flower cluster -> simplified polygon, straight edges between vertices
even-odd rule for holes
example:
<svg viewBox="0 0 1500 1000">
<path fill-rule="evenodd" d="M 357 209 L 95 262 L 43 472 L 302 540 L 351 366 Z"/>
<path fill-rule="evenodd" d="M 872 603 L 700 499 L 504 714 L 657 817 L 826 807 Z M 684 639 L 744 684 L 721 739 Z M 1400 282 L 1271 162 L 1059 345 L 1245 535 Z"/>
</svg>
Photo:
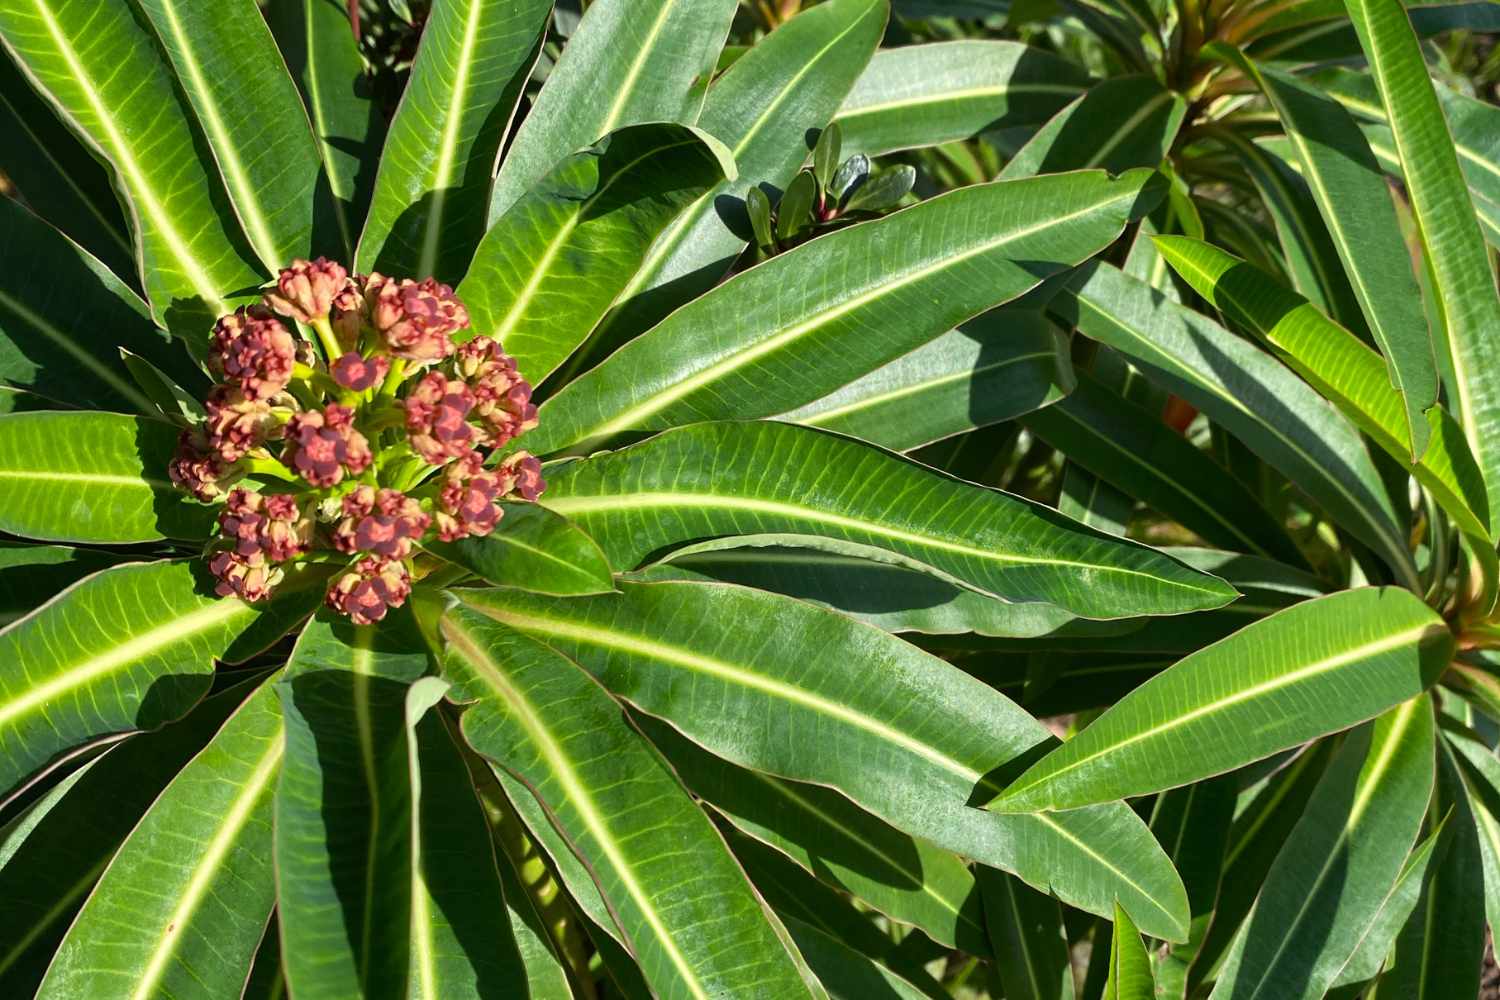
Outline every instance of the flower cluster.
<svg viewBox="0 0 1500 1000">
<path fill-rule="evenodd" d="M 323 259 L 295 262 L 281 273 L 260 302 L 220 318 L 213 329 L 207 363 L 219 382 L 205 402 L 205 420 L 183 432 L 168 471 L 173 482 L 202 502 L 221 504 L 218 535 L 210 544 L 209 566 L 220 594 L 254 602 L 268 597 L 298 560 L 341 563 L 327 593 L 327 604 L 362 625 L 377 621 L 408 597 L 421 541 L 428 536 L 446 542 L 493 532 L 502 515 L 500 499 L 536 500 L 544 487 L 539 462 L 523 450 L 492 456 L 537 423 L 529 385 L 495 340 L 470 334 L 468 313 L 449 287 L 435 281 L 348 274 L 342 265 Z M 318 347 L 300 337 L 284 319 L 312 328 Z"/>
</svg>

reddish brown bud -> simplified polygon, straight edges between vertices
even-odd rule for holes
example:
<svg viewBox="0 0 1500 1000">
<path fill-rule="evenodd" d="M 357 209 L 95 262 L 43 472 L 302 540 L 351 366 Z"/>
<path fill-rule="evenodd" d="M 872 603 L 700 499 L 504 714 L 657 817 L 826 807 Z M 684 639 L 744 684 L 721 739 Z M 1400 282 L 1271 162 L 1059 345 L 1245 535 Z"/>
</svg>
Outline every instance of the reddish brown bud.
<svg viewBox="0 0 1500 1000">
<path fill-rule="evenodd" d="M 330 325 L 339 343 L 348 351 L 357 348 L 362 326 L 365 321 L 366 306 L 363 290 L 365 280 L 364 276 L 354 276 L 334 298 L 330 312 Z"/>
<path fill-rule="evenodd" d="M 218 320 L 213 330 L 208 362 L 210 368 L 250 398 L 265 399 L 282 390 L 290 380 L 296 356 L 296 340 L 284 326 L 260 306 L 242 307 Z"/>
<path fill-rule="evenodd" d="M 328 317 L 335 298 L 348 284 L 348 272 L 338 263 L 320 257 L 314 261 L 296 260 L 278 275 L 275 288 L 263 294 L 266 305 L 277 312 L 306 324 Z"/>
<path fill-rule="evenodd" d="M 418 282 L 407 279 L 396 281 L 373 272 L 367 280 L 365 294 L 371 322 L 394 355 L 414 361 L 434 361 L 453 353 L 452 335 L 469 324 L 468 314 L 450 287 L 431 278 Z"/>
<path fill-rule="evenodd" d="M 327 592 L 326 603 L 335 610 L 350 617 L 355 624 L 366 625 L 381 621 L 389 608 L 402 606 L 410 593 L 410 575 L 400 561 L 371 557 L 360 560 L 353 568 L 336 578 Z"/>
<path fill-rule="evenodd" d="M 498 471 L 509 480 L 509 488 L 506 493 L 512 493 L 529 502 L 535 502 L 545 489 L 545 482 L 541 473 L 540 461 L 524 450 L 508 456 L 500 465 Z"/>
<path fill-rule="evenodd" d="M 465 536 L 484 536 L 491 532 L 503 513 L 496 503 L 507 484 L 500 476 L 483 468 L 481 455 L 471 452 L 448 466 L 444 473 L 444 482 L 439 494 L 435 519 L 439 536 L 444 541 L 454 541 Z"/>
<path fill-rule="evenodd" d="M 219 580 L 214 590 L 221 596 L 235 596 L 247 602 L 255 602 L 269 597 L 273 589 L 283 576 L 282 570 L 270 565 L 261 553 L 248 557 L 231 552 L 220 551 L 209 562 L 209 571 Z"/>
<path fill-rule="evenodd" d="M 212 502 L 222 498 L 231 482 L 238 478 L 241 470 L 235 465 L 226 463 L 214 452 L 210 450 L 206 435 L 200 430 L 183 430 L 179 438 L 176 452 L 168 466 L 168 473 L 173 483 L 203 502 Z"/>
<path fill-rule="evenodd" d="M 247 558 L 262 554 L 272 562 L 281 562 L 307 552 L 312 536 L 312 520 L 301 512 L 295 498 L 288 494 L 263 494 L 240 487 L 231 492 L 219 517 L 221 533 L 234 543 L 234 553 Z"/>
<path fill-rule="evenodd" d="M 441 465 L 466 454 L 482 442 L 475 428 L 466 420 L 475 402 L 473 394 L 464 382 L 446 378 L 439 372 L 429 372 L 418 381 L 404 401 L 409 440 L 414 451 L 430 464 Z"/>
<path fill-rule="evenodd" d="M 213 390 L 205 403 L 207 418 L 204 426 L 209 446 L 226 463 L 236 462 L 249 451 L 280 435 L 281 429 L 266 400 L 250 395 L 238 386 L 221 384 Z"/>
<path fill-rule="evenodd" d="M 372 457 L 367 439 L 353 426 L 354 410 L 337 404 L 330 404 L 322 411 L 313 411 L 296 414 L 287 426 L 287 444 L 282 460 L 314 486 L 327 487 L 337 484 L 346 474 L 357 475 L 370 465 Z"/>
<path fill-rule="evenodd" d="M 382 557 L 400 559 L 409 555 L 414 542 L 421 539 L 432 519 L 422 511 L 417 501 L 394 489 L 375 489 L 367 485 L 362 485 L 342 499 L 343 516 L 334 529 L 333 540 L 336 548 L 347 553 L 358 551 L 370 552 Z"/>
<path fill-rule="evenodd" d="M 355 391 L 363 391 L 384 380 L 390 368 L 390 360 L 382 355 L 367 359 L 355 351 L 341 355 L 331 368 L 331 375 L 337 383 L 345 388 Z"/>
<path fill-rule="evenodd" d="M 504 353 L 496 342 L 487 337 L 478 337 L 458 347 L 456 369 L 471 388 L 475 399 L 474 416 L 482 420 L 489 433 L 490 443 L 497 448 L 537 425 L 537 410 L 531 401 L 532 387 L 518 372 L 514 359 Z"/>
</svg>

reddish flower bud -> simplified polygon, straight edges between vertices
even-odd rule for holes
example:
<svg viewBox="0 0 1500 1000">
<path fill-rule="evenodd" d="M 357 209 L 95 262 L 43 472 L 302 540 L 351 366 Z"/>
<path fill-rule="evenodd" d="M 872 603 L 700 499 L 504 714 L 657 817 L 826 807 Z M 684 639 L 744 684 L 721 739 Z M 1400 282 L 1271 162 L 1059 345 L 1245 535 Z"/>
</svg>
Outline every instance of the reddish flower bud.
<svg viewBox="0 0 1500 1000">
<path fill-rule="evenodd" d="M 381 489 L 377 492 L 373 487 L 362 485 L 343 499 L 342 506 L 343 516 L 334 529 L 333 540 L 336 548 L 344 552 L 367 551 L 385 558 L 403 559 L 410 554 L 413 542 L 420 540 L 431 522 L 431 517 L 422 511 L 417 501 L 394 489 Z"/>
<path fill-rule="evenodd" d="M 366 625 L 380 621 L 390 608 L 403 605 L 411 590 L 409 573 L 400 561 L 371 557 L 360 560 L 355 566 L 335 579 L 327 592 L 326 603 L 335 610 L 350 617 L 355 624 Z"/>
<path fill-rule="evenodd" d="M 169 463 L 168 472 L 173 483 L 205 503 L 221 499 L 230 483 L 239 476 L 241 470 L 237 466 L 224 462 L 216 452 L 210 450 L 206 435 L 200 430 L 184 430 L 179 437 L 176 453 Z"/>
<path fill-rule="evenodd" d="M 496 503 L 508 481 L 502 481 L 502 477 L 483 468 L 482 457 L 476 452 L 470 452 L 446 468 L 435 517 L 439 537 L 444 541 L 454 541 L 465 536 L 483 536 L 491 533 L 503 512 Z"/>
<path fill-rule="evenodd" d="M 265 292 L 264 299 L 267 306 L 279 313 L 304 323 L 328 317 L 334 298 L 348 285 L 348 274 L 343 266 L 319 256 L 315 261 L 297 260 L 278 274 L 275 290 Z"/>
<path fill-rule="evenodd" d="M 272 562 L 279 562 L 299 556 L 307 551 L 312 535 L 312 520 L 301 512 L 295 497 L 288 494 L 263 494 L 240 487 L 230 493 L 219 519 L 222 535 L 235 542 L 234 553 L 247 558 L 262 554 Z"/>
<path fill-rule="evenodd" d="M 214 555 L 209 564 L 209 570 L 219 580 L 214 590 L 221 596 L 236 596 L 247 602 L 254 602 L 267 598 L 284 575 L 281 569 L 271 566 L 260 552 L 248 558 L 232 552 L 221 551 Z"/>
<path fill-rule="evenodd" d="M 365 321 L 366 306 L 363 290 L 365 280 L 364 276 L 354 276 L 334 298 L 330 312 L 330 324 L 339 343 L 347 350 L 354 350 L 358 343 L 362 326 Z"/>
<path fill-rule="evenodd" d="M 282 460 L 314 486 L 329 487 L 341 481 L 345 474 L 357 475 L 370 465 L 372 456 L 367 439 L 353 426 L 354 410 L 337 404 L 330 404 L 322 411 L 298 412 L 287 426 L 287 444 Z"/>
<path fill-rule="evenodd" d="M 418 282 L 407 279 L 396 281 L 373 272 L 367 280 L 365 294 L 371 322 L 393 354 L 409 360 L 420 361 L 440 360 L 453 352 L 452 334 L 469 325 L 468 314 L 450 287 L 431 278 Z"/>
<path fill-rule="evenodd" d="M 545 489 L 545 482 L 541 473 L 540 461 L 526 451 L 520 451 L 509 456 L 501 462 L 498 471 L 509 480 L 509 488 L 506 493 L 512 493 L 529 502 L 535 502 Z"/>
<path fill-rule="evenodd" d="M 265 399 L 282 390 L 290 380 L 296 356 L 296 340 L 284 326 L 260 306 L 242 307 L 218 320 L 213 330 L 208 362 L 211 369 L 242 390 L 248 398 Z"/>
<path fill-rule="evenodd" d="M 501 351 L 497 342 L 487 337 L 478 337 L 458 347 L 456 368 L 459 374 L 471 387 L 476 401 L 474 415 L 481 419 L 488 430 L 491 444 L 498 447 L 537 425 L 537 408 L 531 403 L 532 387 L 518 372 L 514 359 Z"/>
<path fill-rule="evenodd" d="M 281 427 L 272 412 L 270 403 L 263 399 L 250 395 L 238 386 L 221 384 L 213 390 L 205 403 L 207 418 L 204 426 L 209 445 L 225 463 L 238 461 L 249 451 L 280 435 Z"/>
<path fill-rule="evenodd" d="M 355 351 L 341 355 L 331 368 L 331 375 L 337 383 L 345 388 L 355 391 L 363 391 L 384 380 L 390 368 L 390 360 L 382 355 L 367 359 Z"/>
<path fill-rule="evenodd" d="M 476 430 L 466 419 L 475 402 L 474 395 L 463 381 L 448 379 L 439 372 L 429 372 L 418 381 L 403 402 L 409 439 L 413 450 L 430 464 L 441 465 L 466 454 L 482 441 Z"/>
</svg>

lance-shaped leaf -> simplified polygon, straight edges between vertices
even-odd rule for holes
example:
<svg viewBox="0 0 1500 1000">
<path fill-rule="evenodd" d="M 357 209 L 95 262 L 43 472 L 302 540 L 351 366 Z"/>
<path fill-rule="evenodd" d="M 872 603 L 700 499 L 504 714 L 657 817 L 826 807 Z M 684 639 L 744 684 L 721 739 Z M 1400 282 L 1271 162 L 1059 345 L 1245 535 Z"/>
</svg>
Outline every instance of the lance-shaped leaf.
<svg viewBox="0 0 1500 1000">
<path fill-rule="evenodd" d="M 1443 737 L 1459 765 L 1458 774 L 1462 781 L 1468 807 L 1473 818 L 1484 869 L 1486 919 L 1500 919 L 1500 762 L 1478 734 L 1460 725 L 1445 714 L 1439 718 Z"/>
<path fill-rule="evenodd" d="M 238 663 L 277 639 L 316 603 L 321 573 L 287 577 L 272 602 L 256 606 L 216 596 L 200 567 L 188 562 L 167 561 L 117 566 L 88 577 L 0 633 L 0 661 L 18 666 L 0 675 L 0 788 L 7 788 L 60 753 L 106 734 L 154 728 L 183 715 L 209 690 L 216 658 Z"/>
<path fill-rule="evenodd" d="M 1449 816 L 1412 851 L 1374 921 L 1368 925 L 1353 954 L 1333 983 L 1333 989 L 1366 983 L 1377 976 L 1389 955 L 1394 941 L 1417 903 L 1435 862 L 1443 857 L 1446 840 L 1444 834 Z"/>
<path fill-rule="evenodd" d="M 697 420 L 767 416 L 814 400 L 988 309 L 1020 295 L 1047 277 L 1104 249 L 1160 190 L 1155 174 L 1140 171 L 1112 179 L 1101 172 L 1082 172 L 971 187 L 943 195 L 885 218 L 831 233 L 743 272 L 675 312 L 543 404 L 541 423 L 527 443 L 540 454 L 574 445 L 577 451 L 629 429 L 660 429 Z"/>
<path fill-rule="evenodd" d="M 496 864 L 494 846 L 466 766 L 442 719 L 429 709 L 439 701 L 449 686 L 439 678 L 425 678 L 410 686 L 406 700 L 406 741 L 410 772 L 412 880 L 411 896 L 410 973 L 407 995 L 427 1000 L 492 996 L 514 990 L 525 981 L 525 971 L 511 931 L 507 908 L 496 903 L 505 899 Z"/>
<path fill-rule="evenodd" d="M 467 307 L 474 329 L 500 341 L 528 380 L 538 384 L 575 350 L 639 269 L 655 237 L 696 198 L 736 172 L 732 160 L 713 137 L 684 125 L 651 124 L 628 127 L 561 161 L 501 216 L 484 236 L 458 292 Z"/>
<path fill-rule="evenodd" d="M 364 62 L 345 7 L 336 3 L 316 0 L 272 0 L 264 6 L 265 16 L 305 104 L 322 158 L 322 174 L 316 187 L 312 239 L 313 252 L 345 260 L 352 259 L 374 187 L 377 162 L 386 127 L 385 118 L 366 81 Z"/>
<path fill-rule="evenodd" d="M 0 151 L 0 166 L 30 208 L 98 258 L 123 280 L 138 280 L 134 260 L 135 249 L 109 171 L 32 88 L 13 60 L 0 58 L 0 125 L 8 139 Z"/>
<path fill-rule="evenodd" d="M 783 190 L 806 161 L 809 135 L 825 127 L 879 41 L 888 14 L 885 0 L 828 0 L 801 13 L 755 44 L 712 84 L 697 125 L 726 144 L 738 169 L 738 178 L 727 179 L 705 192 L 665 229 L 618 298 L 619 304 L 595 331 L 586 356 L 597 359 L 659 321 L 678 306 L 714 286 L 744 249 L 751 232 L 741 202 L 751 187 Z"/>
<path fill-rule="evenodd" d="M 653 120 L 695 124 L 720 50 L 737 6 L 732 0 L 607 0 L 589 6 L 509 146 L 496 176 L 489 208 L 489 221 L 497 219 L 561 159 L 624 126 Z"/>
<path fill-rule="evenodd" d="M 1111 948 L 1108 959 L 1108 973 L 1101 1000 L 1152 1000 L 1157 994 L 1150 964 L 1150 958 L 1137 928 L 1125 911 L 1117 905 L 1113 921 Z"/>
<path fill-rule="evenodd" d="M 225 297 L 255 286 L 262 280 L 240 230 L 208 154 L 194 134 L 191 114 L 153 34 L 128 3 L 64 4 L 56 0 L 30 0 L 0 9 L 0 36 L 25 71 L 73 126 L 110 162 L 130 205 L 146 290 L 157 322 L 204 343 L 213 316 L 226 311 Z M 160 150 L 175 150 L 174 156 L 162 157 Z"/>
<path fill-rule="evenodd" d="M 928 1000 L 933 994 L 916 986 L 890 969 L 848 946 L 837 937 L 796 919 L 786 919 L 786 926 L 798 948 L 833 1000 L 866 1000 L 871 997 L 879 997 L 885 1000 Z"/>
<path fill-rule="evenodd" d="M 113 859 L 60 946 L 37 996 L 57 1000 L 79 997 L 191 997 L 215 1000 L 240 991 L 275 901 L 275 878 L 272 866 L 272 805 L 283 742 L 280 709 L 271 683 L 266 682 L 234 713 L 205 749 L 189 763 L 158 798 Z"/>
<path fill-rule="evenodd" d="M 1053 406 L 1026 416 L 1025 423 L 1040 437 L 1086 469 L 1214 543 L 1295 563 L 1303 559 L 1280 525 L 1252 494 L 1204 453 L 1164 423 L 1158 416 L 1125 400 L 1087 372 L 1079 372 L 1074 392 Z"/>
<path fill-rule="evenodd" d="M 1222 606 L 1235 591 L 1215 578 L 1190 570 L 1146 547 L 1084 527 L 1037 503 L 954 480 L 864 445 L 816 431 L 776 422 L 702 424 L 666 433 L 631 448 L 565 464 L 550 474 L 544 503 L 588 531 L 618 570 L 634 568 L 645 556 L 683 542 L 712 536 L 782 532 L 825 536 L 886 549 L 913 566 L 1001 599 L 1052 603 L 1085 617 L 1109 618 L 1172 613 Z"/>
<path fill-rule="evenodd" d="M 123 841 L 163 788 L 215 733 L 228 714 L 244 700 L 248 689 L 238 686 L 208 699 L 185 719 L 156 733 L 142 734 L 120 742 L 59 784 L 27 812 L 23 825 L 7 825 L 0 837 L 0 888 L 7 903 L 0 924 L 0 989 L 10 996 L 33 996 L 68 925 Z"/>
<path fill-rule="evenodd" d="M 58 546 L 0 542 L 0 627 L 11 624 L 86 576 L 128 559 L 116 552 Z"/>
<path fill-rule="evenodd" d="M 497 3 L 486 0 L 450 0 L 436 4 L 424 28 L 410 79 L 386 139 L 368 215 L 356 255 L 358 270 L 429 276 L 452 283 L 461 278 L 484 231 L 493 167 L 540 46 L 551 4 L 543 0 Z"/>
<path fill-rule="evenodd" d="M 1454 641 L 1445 623 L 1411 593 L 1397 588 L 1361 588 L 1307 601 L 1276 613 L 1188 657 L 1127 695 L 1071 740 L 1030 767 L 990 807 L 1007 811 L 1068 808 L 1162 790 L 1230 770 L 1316 737 L 1355 725 L 1421 693 L 1449 663 Z"/>
<path fill-rule="evenodd" d="M 1099 167 L 1118 172 L 1133 167 L 1155 167 L 1170 148 L 1186 113 L 1185 99 L 1164 88 L 1153 76 L 1121 76 L 1099 83 L 1059 112 L 1005 165 L 1001 178 L 1018 178 L 1064 170 Z M 1106 123 L 1107 131 L 1101 135 L 1100 123 Z"/>
<path fill-rule="evenodd" d="M 1004 308 L 978 317 L 817 400 L 780 416 L 784 419 L 860 438 L 891 450 L 906 451 L 974 428 L 1008 420 L 1054 403 L 1072 390 L 1074 382 L 1066 337 L 1039 312 Z"/>
<path fill-rule="evenodd" d="M 1200 313 L 1181 307 L 1143 283 L 1104 263 L 1091 262 L 1053 299 L 1050 308 L 1089 337 L 1114 348 L 1138 364 L 1151 379 L 1187 400 L 1317 500 L 1340 525 L 1371 546 L 1403 580 L 1417 587 L 1414 565 L 1387 492 L 1358 432 L 1313 389 L 1260 348 L 1237 337 Z"/>
<path fill-rule="evenodd" d="M 1381 169 L 1350 114 L 1334 100 L 1284 72 L 1258 66 L 1234 49 L 1222 45 L 1216 50 L 1253 78 L 1272 103 L 1300 159 L 1302 172 L 1316 201 L 1365 318 L 1384 356 L 1392 385 L 1400 391 L 1412 446 L 1410 457 L 1420 458 L 1427 444 L 1428 420 L 1425 412 L 1437 403 L 1438 377 L 1420 294 Z"/>
<path fill-rule="evenodd" d="M 1287 23 L 1295 26 L 1260 37 L 1250 49 L 1250 54 L 1259 60 L 1293 63 L 1323 62 L 1356 58 L 1361 55 L 1362 36 L 1338 6 L 1310 2 L 1285 11 Z M 1493 4 L 1484 0 L 1465 2 L 1412 4 L 1407 14 L 1412 33 L 1424 40 L 1456 29 L 1490 33 L 1500 30 L 1500 13 Z M 1267 25 L 1279 24 L 1279 18 L 1270 18 Z M 1305 10 L 1303 17 L 1298 18 L 1298 8 Z"/>
<path fill-rule="evenodd" d="M 1011 41 L 972 39 L 895 47 L 877 52 L 856 82 L 835 118 L 842 131 L 844 157 L 862 153 L 874 156 L 898 150 L 938 145 L 973 136 L 987 129 L 1041 124 L 1084 91 L 1089 77 L 1076 64 L 1039 49 Z"/>
<path fill-rule="evenodd" d="M 978 878 L 983 892 L 986 922 L 996 956 L 996 966 L 1007 1000 L 1071 1000 L 1074 994 L 1073 975 L 1061 908 L 1057 901 L 1000 872 L 980 868 Z"/>
<path fill-rule="evenodd" d="M 1358 946 L 1359 941 L 1394 886 L 1419 831 L 1432 791 L 1435 761 L 1434 724 L 1431 700 L 1422 696 L 1405 703 L 1351 734 L 1324 775 L 1303 817 L 1270 870 L 1237 944 L 1220 972 L 1213 995 L 1217 1000 L 1263 998 L 1322 998 Z"/>
<path fill-rule="evenodd" d="M 498 528 L 488 536 L 467 538 L 452 542 L 427 542 L 423 549 L 466 569 L 490 583 L 557 595 L 604 593 L 614 589 L 610 565 L 596 543 L 588 535 L 552 511 L 532 503 L 502 502 L 502 520 Z"/>
<path fill-rule="evenodd" d="M 1348 11 L 1384 101 L 1443 325 L 1434 346 L 1446 355 L 1453 382 L 1449 389 L 1454 407 L 1491 495 L 1488 526 L 1493 534 L 1500 521 L 1500 429 L 1500 368 L 1491 362 L 1491 341 L 1500 325 L 1500 302 L 1489 254 L 1473 210 L 1451 136 L 1404 5 L 1397 0 L 1345 0 Z"/>
<path fill-rule="evenodd" d="M 1107 914 L 1118 896 L 1157 937 L 1182 938 L 1187 930 L 1181 884 L 1142 822 L 1119 803 L 1061 815 L 1001 816 L 968 806 L 971 797 L 994 792 L 988 774 L 1049 739 L 1045 730 L 1012 702 L 942 661 L 872 627 L 788 598 L 724 584 L 671 582 L 623 585 L 619 596 L 556 600 L 502 591 L 464 591 L 464 599 L 486 614 L 533 635 L 589 667 L 608 689 L 652 715 L 668 720 L 692 740 L 735 764 L 787 778 L 831 786 L 898 828 L 983 863 L 1004 868 L 1084 909 Z M 869 672 L 843 669 L 853 650 Z"/>
<path fill-rule="evenodd" d="M 124 347 L 166 369 L 179 382 L 206 390 L 207 382 L 190 364 L 184 351 L 153 325 L 147 307 L 124 283 L 93 257 L 11 199 L 0 200 L 0 268 L 7 276 L 7 287 L 0 291 L 0 376 L 10 385 L 74 405 L 152 414 L 157 411 L 121 363 L 119 349 Z"/>
<path fill-rule="evenodd" d="M 439 627 L 446 645 L 444 664 L 456 700 L 471 703 L 463 718 L 463 731 L 470 744 L 524 781 L 550 812 L 559 829 L 592 871 L 652 989 L 665 998 L 740 995 L 751 988 L 785 996 L 821 994 L 706 818 L 648 746 L 623 718 L 619 706 L 577 665 L 532 640 L 473 611 L 457 607 L 444 614 Z"/>
<path fill-rule="evenodd" d="M 400 616 L 379 626 L 358 626 L 320 616 L 304 628 L 277 688 L 286 720 L 286 755 L 275 797 L 279 919 L 285 939 L 295 943 L 283 956 L 291 990 L 331 996 L 406 996 L 410 928 L 404 918 L 412 905 L 411 806 L 405 713 L 408 686 L 428 667 L 423 645 Z"/>
<path fill-rule="evenodd" d="M 1472 543 L 1472 549 L 1483 562 L 1488 594 L 1493 595 L 1497 571 L 1489 524 L 1485 484 L 1461 428 L 1445 410 L 1436 406 L 1420 416 L 1428 444 L 1413 464 L 1417 449 L 1409 432 L 1410 402 L 1385 378 L 1387 367 L 1378 354 L 1299 296 L 1245 262 L 1210 245 L 1182 237 L 1156 237 L 1157 245 L 1171 265 L 1197 292 L 1236 321 L 1267 340 L 1285 360 L 1429 490 Z"/>
<path fill-rule="evenodd" d="M 213 522 L 211 509 L 192 502 L 168 480 L 167 466 L 175 450 L 178 430 L 170 424 L 116 414 L 75 411 L 11 413 L 0 417 L 0 530 L 27 537 L 74 542 L 113 543 L 152 541 L 166 537 L 194 539 L 206 537 Z"/>
<path fill-rule="evenodd" d="M 294 258 L 310 254 L 314 202 L 313 193 L 323 162 L 297 91 L 255 0 L 220 0 L 210 6 L 188 0 L 141 0 L 140 6 L 162 44 L 207 141 L 244 232 L 267 271 L 273 273 Z"/>
<path fill-rule="evenodd" d="M 833 790 L 816 785 L 788 781 L 762 772 L 741 768 L 705 751 L 665 724 L 643 715 L 635 720 L 666 758 L 688 789 L 749 835 L 781 851 L 826 884 L 845 891 L 897 921 L 917 927 L 938 942 L 978 956 L 990 954 L 978 890 L 967 863 L 953 853 L 898 830 L 861 809 Z"/>
</svg>

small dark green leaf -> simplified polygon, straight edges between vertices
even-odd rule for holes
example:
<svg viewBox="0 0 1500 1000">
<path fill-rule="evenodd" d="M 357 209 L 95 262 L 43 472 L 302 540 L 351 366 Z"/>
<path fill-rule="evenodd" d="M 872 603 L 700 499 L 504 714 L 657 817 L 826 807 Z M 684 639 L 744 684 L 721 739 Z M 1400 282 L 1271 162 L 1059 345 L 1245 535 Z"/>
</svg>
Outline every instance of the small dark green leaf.
<svg viewBox="0 0 1500 1000">
<path fill-rule="evenodd" d="M 808 171 L 801 171 L 793 180 L 784 193 L 777 207 L 775 233 L 778 241 L 785 243 L 794 239 L 802 232 L 810 227 L 812 222 L 811 213 L 817 194 L 817 183 L 813 174 Z"/>
<path fill-rule="evenodd" d="M 893 208 L 911 191 L 916 179 L 915 168 L 909 165 L 901 165 L 872 174 L 851 193 L 844 204 L 844 212 L 881 212 Z"/>
</svg>

